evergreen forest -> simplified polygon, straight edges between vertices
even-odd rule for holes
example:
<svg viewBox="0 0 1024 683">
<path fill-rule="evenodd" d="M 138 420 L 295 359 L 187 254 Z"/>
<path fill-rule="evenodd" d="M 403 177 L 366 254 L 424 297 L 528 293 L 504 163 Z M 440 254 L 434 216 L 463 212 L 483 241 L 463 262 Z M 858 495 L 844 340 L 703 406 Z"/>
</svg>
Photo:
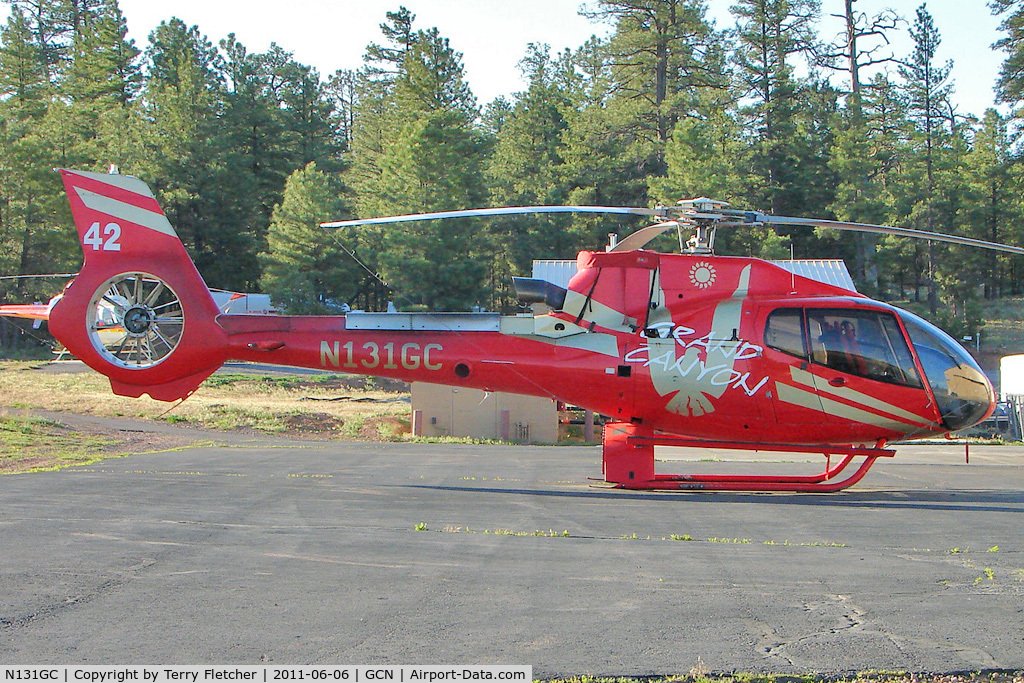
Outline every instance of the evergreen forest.
<svg viewBox="0 0 1024 683">
<path fill-rule="evenodd" d="M 117 0 L 4 0 L 11 12 L 0 32 L 0 276 L 75 272 L 82 259 L 56 167 L 104 171 L 111 165 L 150 184 L 210 287 L 268 293 L 289 313 L 320 313 L 350 306 L 381 311 L 390 300 L 404 310 L 516 310 L 510 276 L 529 274 L 532 259 L 573 258 L 579 249 L 602 249 L 611 233 L 625 234 L 645 225 L 636 217 L 552 214 L 407 223 L 397 227 L 321 229 L 319 221 L 488 206 L 555 204 L 650 206 L 703 195 L 727 201 L 733 206 L 783 214 L 902 226 L 1024 245 L 1024 157 L 1017 142 L 1024 102 L 1024 0 L 987 0 L 1002 22 L 997 48 L 1006 58 L 992 101 L 1004 105 L 977 118 L 956 110 L 949 63 L 936 59 L 941 34 L 925 4 L 909 15 L 859 13 L 855 0 L 733 0 L 731 26 L 717 26 L 708 18 L 705 0 L 589 0 L 582 9 L 607 35 L 561 53 L 541 44 L 525 45 L 520 65 L 527 84 L 522 92 L 484 104 L 476 100 L 448 38 L 400 5 L 381 15 L 380 34 L 366 46 L 361 66 L 325 74 L 298 62 L 284 45 L 252 53 L 236 34 L 213 38 L 173 17 L 158 24 L 143 52 L 129 37 Z M 1024 294 L 1024 259 L 924 241 L 795 228 L 720 230 L 717 253 L 775 258 L 843 258 L 862 293 L 915 307 L 956 335 L 976 329 L 980 300 Z M 44 301 L 59 290 L 65 279 L 0 279 L 0 303 Z M 838 37 L 815 35 L 821 13 L 845 16 L 846 32 Z M 888 37 L 908 31 L 914 47 L 909 54 L 891 54 Z M 651 248 L 678 249 L 675 236 L 664 236 Z"/>
</svg>

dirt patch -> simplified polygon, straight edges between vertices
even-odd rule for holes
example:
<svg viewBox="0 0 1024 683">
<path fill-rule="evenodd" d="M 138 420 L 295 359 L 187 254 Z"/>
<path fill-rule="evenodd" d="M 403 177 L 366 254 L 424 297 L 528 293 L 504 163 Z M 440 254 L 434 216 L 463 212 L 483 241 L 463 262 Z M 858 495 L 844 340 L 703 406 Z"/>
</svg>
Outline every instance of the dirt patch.
<svg viewBox="0 0 1024 683">
<path fill-rule="evenodd" d="M 388 393 L 409 393 L 410 387 L 408 382 L 386 377 L 377 377 L 349 376 L 339 377 L 335 376 L 326 382 L 309 382 L 304 384 L 312 387 L 329 388 L 339 388 L 351 390 L 373 389 Z"/>
<path fill-rule="evenodd" d="M 369 377 L 354 375 L 298 375 L 254 374 L 226 370 L 215 374 L 205 381 L 205 386 L 247 386 L 251 387 L 262 386 L 298 392 L 309 391 L 318 393 L 337 392 L 358 392 L 373 391 L 387 393 L 410 393 L 409 383 L 391 378 Z"/>
<path fill-rule="evenodd" d="M 410 423 L 406 420 L 391 416 L 369 417 L 363 422 L 359 430 L 359 439 L 375 441 L 392 439 L 395 435 L 407 434 L 411 432 Z"/>
<path fill-rule="evenodd" d="M 54 463 L 53 459 L 45 456 L 33 456 L 14 460 L 9 460 L 5 458 L 0 458 L 0 474 L 9 474 L 23 472 L 52 467 Z"/>
<path fill-rule="evenodd" d="M 186 447 L 197 443 L 199 439 L 183 435 L 149 432 L 120 429 L 97 430 L 98 435 L 105 436 L 115 442 L 104 447 L 104 451 L 111 454 L 132 454 L 172 450 Z"/>
<path fill-rule="evenodd" d="M 284 420 L 290 434 L 301 436 L 311 434 L 338 433 L 344 426 L 344 420 L 325 413 L 297 413 L 286 416 Z"/>
</svg>

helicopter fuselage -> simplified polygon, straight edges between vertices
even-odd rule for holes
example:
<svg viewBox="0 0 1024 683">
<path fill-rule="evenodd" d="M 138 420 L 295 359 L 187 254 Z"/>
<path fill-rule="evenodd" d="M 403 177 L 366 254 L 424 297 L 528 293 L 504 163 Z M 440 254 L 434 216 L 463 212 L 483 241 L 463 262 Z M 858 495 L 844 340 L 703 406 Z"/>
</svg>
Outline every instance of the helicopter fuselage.
<svg viewBox="0 0 1024 683">
<path fill-rule="evenodd" d="M 754 443 L 863 444 L 943 434 L 982 419 L 993 407 L 992 387 L 967 354 L 938 330 L 905 312 L 844 289 L 801 277 L 760 259 L 662 254 L 639 251 L 620 253 L 580 252 L 578 272 L 569 284 L 559 310 L 539 315 L 387 313 L 351 313 L 344 317 L 219 316 L 217 320 L 228 336 L 228 357 L 547 397 L 589 408 L 616 420 L 689 437 Z"/>
</svg>

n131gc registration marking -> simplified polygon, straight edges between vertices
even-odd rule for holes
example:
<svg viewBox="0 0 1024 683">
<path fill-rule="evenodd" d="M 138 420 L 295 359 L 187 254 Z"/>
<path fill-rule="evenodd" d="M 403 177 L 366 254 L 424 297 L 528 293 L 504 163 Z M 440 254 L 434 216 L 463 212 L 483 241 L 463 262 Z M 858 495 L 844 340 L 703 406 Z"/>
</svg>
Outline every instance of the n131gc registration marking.
<svg viewBox="0 0 1024 683">
<path fill-rule="evenodd" d="M 418 343 L 412 342 L 401 344 L 396 355 L 396 342 L 390 342 L 380 345 L 375 342 L 366 342 L 357 347 L 356 342 L 350 341 L 345 343 L 321 341 L 320 348 L 321 366 L 325 367 L 329 364 L 335 367 L 371 369 L 375 368 L 416 370 L 422 367 L 428 370 L 440 370 L 443 364 L 431 361 L 431 352 L 444 350 L 441 344 L 429 343 L 422 346 Z M 342 352 L 344 352 L 344 362 L 342 362 Z"/>
</svg>

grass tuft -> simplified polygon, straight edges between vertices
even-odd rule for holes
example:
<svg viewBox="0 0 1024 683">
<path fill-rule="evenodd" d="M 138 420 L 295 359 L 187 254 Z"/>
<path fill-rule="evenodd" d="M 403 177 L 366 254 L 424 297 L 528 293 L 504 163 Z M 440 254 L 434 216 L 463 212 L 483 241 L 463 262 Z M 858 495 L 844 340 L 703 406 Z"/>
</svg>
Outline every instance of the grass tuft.
<svg viewBox="0 0 1024 683">
<path fill-rule="evenodd" d="M 72 429 L 58 422 L 38 417 L 0 413 L 0 474 L 14 474 L 30 472 L 57 470 L 68 466 L 89 464 L 103 458 L 119 455 L 118 447 L 121 443 L 117 439 L 86 433 Z"/>
</svg>

